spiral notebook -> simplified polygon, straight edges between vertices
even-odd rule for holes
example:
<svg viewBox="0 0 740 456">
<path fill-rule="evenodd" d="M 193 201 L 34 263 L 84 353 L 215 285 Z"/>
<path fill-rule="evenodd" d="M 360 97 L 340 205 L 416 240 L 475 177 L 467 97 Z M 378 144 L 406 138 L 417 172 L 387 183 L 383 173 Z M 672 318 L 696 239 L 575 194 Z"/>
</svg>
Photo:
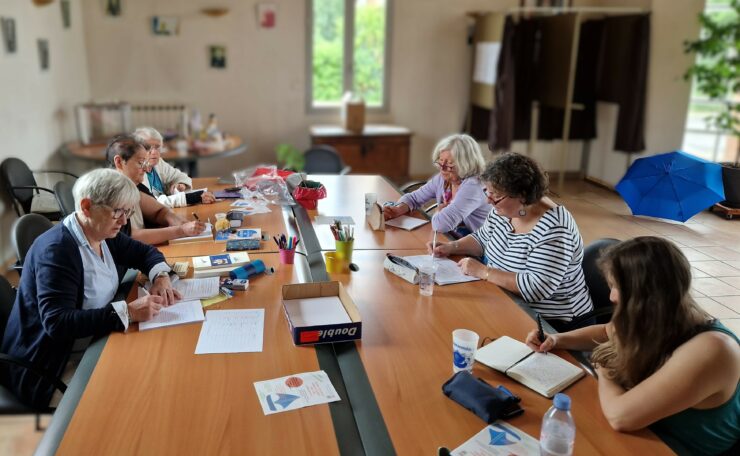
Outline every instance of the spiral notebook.
<svg viewBox="0 0 740 456">
<path fill-rule="evenodd" d="M 507 336 L 503 336 L 476 351 L 475 360 L 504 374 L 542 395 L 549 398 L 568 387 L 584 375 L 584 370 L 551 353 L 546 354 L 534 352 L 525 344 Z"/>
</svg>

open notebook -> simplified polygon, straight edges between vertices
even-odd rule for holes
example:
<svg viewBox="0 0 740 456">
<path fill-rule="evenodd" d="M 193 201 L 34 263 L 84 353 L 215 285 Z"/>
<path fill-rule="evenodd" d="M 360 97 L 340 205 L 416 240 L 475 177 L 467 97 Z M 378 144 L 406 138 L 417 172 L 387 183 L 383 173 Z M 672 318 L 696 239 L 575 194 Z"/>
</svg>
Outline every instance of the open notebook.
<svg viewBox="0 0 740 456">
<path fill-rule="evenodd" d="M 551 353 L 546 354 L 534 352 L 525 344 L 507 336 L 503 336 L 476 351 L 475 360 L 485 365 L 501 372 L 546 397 L 550 398 L 570 385 L 584 375 L 584 371 L 580 368 L 561 358 Z"/>
</svg>

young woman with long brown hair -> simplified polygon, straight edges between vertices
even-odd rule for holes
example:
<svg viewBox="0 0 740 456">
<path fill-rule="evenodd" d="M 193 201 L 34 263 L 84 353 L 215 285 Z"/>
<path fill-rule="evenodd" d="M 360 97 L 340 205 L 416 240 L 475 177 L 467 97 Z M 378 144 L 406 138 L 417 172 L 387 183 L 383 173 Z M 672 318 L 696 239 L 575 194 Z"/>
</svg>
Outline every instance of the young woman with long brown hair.
<svg viewBox="0 0 740 456">
<path fill-rule="evenodd" d="M 538 351 L 549 351 L 553 349 L 593 350 L 592 361 L 598 374 L 599 396 L 604 414 L 613 428 L 619 431 L 637 430 L 648 426 L 680 454 L 718 454 L 729 451 L 740 439 L 740 339 L 729 330 L 702 310 L 690 296 L 691 272 L 688 261 L 676 246 L 665 239 L 654 237 L 639 237 L 618 244 L 605 251 L 600 264 L 611 288 L 611 299 L 615 306 L 611 322 L 606 325 L 596 325 L 565 333 L 548 335 L 544 342 L 540 343 L 534 330 L 527 336 L 527 345 Z"/>
</svg>

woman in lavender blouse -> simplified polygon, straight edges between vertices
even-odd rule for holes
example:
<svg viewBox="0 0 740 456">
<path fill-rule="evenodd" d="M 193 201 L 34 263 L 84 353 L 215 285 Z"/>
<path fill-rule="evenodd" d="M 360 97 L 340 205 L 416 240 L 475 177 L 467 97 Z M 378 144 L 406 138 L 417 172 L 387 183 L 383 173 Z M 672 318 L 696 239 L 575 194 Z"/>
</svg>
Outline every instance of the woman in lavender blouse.
<svg viewBox="0 0 740 456">
<path fill-rule="evenodd" d="M 476 230 L 483 224 L 492 207 L 488 202 L 478 177 L 483 170 L 485 162 L 477 142 L 470 136 L 462 134 L 455 134 L 442 139 L 435 147 L 432 157 L 434 166 L 441 171 L 431 178 L 424 186 L 413 192 L 402 196 L 396 205 L 384 208 L 385 219 L 391 219 L 420 208 L 426 202 L 434 198 L 438 203 L 438 208 L 431 221 L 434 230 L 440 232 L 450 232 L 457 231 L 460 236 Z"/>
</svg>

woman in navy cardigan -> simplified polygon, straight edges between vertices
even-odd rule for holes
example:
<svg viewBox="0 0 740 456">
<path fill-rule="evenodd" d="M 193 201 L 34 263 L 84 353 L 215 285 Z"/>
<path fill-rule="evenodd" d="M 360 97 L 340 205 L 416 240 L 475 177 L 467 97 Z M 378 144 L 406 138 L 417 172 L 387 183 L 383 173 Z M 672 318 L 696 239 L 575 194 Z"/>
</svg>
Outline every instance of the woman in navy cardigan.
<svg viewBox="0 0 740 456">
<path fill-rule="evenodd" d="M 79 357 L 91 340 L 115 331 L 126 331 L 130 322 L 145 321 L 158 314 L 161 307 L 175 302 L 181 296 L 171 287 L 170 269 L 161 253 L 153 247 L 131 239 L 120 231 L 139 199 L 139 193 L 132 181 L 114 170 L 98 169 L 84 175 L 78 179 L 73 189 L 76 211 L 36 239 L 26 257 L 16 300 L 11 312 L 0 350 L 28 362 L 64 380 L 71 378 L 76 363 L 69 361 L 73 352 Z M 46 407 L 52 399 L 54 387 L 27 370 L 12 366 L 2 372 L 3 382 L 23 401 L 35 407 Z M 121 279 L 128 268 L 138 269 L 148 275 L 153 284 L 150 295 L 131 302 L 112 301 Z"/>
</svg>

